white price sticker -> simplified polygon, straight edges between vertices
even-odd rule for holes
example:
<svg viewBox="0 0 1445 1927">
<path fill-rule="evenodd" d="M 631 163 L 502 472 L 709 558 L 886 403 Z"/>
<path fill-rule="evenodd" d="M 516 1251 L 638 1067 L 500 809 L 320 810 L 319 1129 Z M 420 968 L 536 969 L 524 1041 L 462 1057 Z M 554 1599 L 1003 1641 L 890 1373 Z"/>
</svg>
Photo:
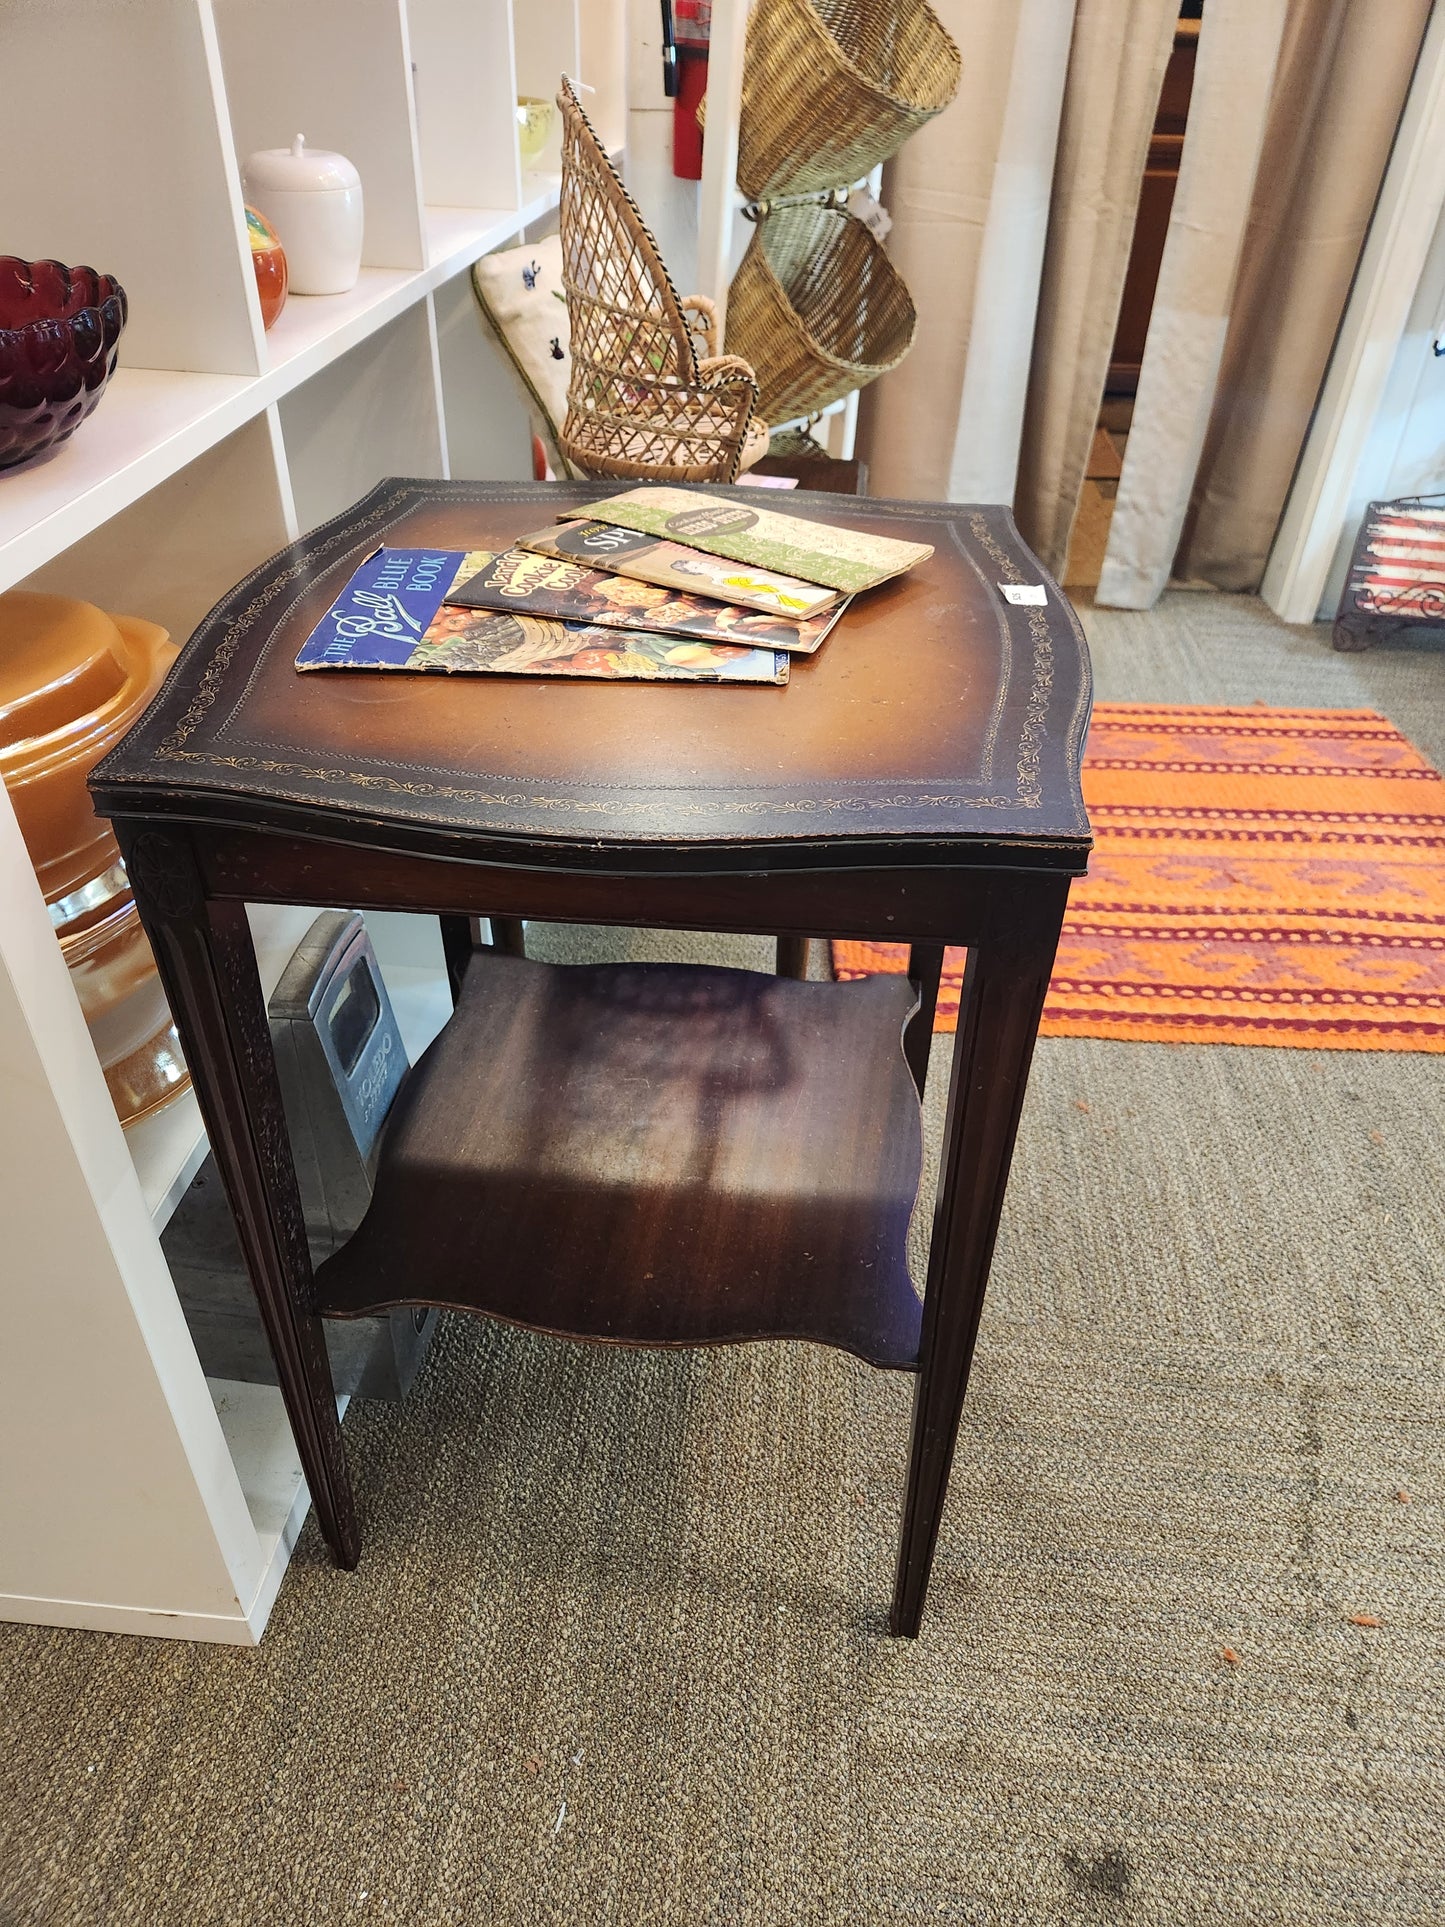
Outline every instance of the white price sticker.
<svg viewBox="0 0 1445 1927">
<path fill-rule="evenodd" d="M 1013 606 L 1047 606 L 1047 593 L 1044 585 L 1012 584 L 999 583 L 999 588 L 1006 601 Z"/>
</svg>

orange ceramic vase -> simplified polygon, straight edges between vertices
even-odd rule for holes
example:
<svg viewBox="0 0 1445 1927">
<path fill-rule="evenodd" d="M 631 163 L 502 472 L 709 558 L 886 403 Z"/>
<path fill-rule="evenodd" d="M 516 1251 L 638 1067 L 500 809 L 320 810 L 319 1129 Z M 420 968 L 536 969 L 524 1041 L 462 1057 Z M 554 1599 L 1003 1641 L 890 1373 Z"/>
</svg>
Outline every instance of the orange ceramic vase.
<svg viewBox="0 0 1445 1927">
<path fill-rule="evenodd" d="M 177 652 L 164 629 L 133 617 L 112 618 L 89 603 L 22 590 L 0 595 L 0 768 L 121 1120 L 134 1123 L 177 1095 L 190 1081 L 110 825 L 93 814 L 86 782 L 89 770 L 144 710 Z"/>
</svg>

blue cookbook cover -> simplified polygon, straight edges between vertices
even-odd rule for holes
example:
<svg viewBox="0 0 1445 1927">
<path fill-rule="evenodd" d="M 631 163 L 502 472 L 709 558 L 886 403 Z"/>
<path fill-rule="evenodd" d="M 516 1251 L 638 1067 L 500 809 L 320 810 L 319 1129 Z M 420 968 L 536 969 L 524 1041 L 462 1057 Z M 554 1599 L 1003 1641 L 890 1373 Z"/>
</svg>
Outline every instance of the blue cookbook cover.
<svg viewBox="0 0 1445 1927">
<path fill-rule="evenodd" d="M 366 558 L 308 639 L 297 658 L 298 669 L 325 667 L 404 667 L 430 625 L 466 558 L 463 552 L 419 549 L 391 549 L 382 547 Z"/>
<path fill-rule="evenodd" d="M 788 655 L 775 649 L 684 639 L 674 636 L 447 605 L 447 593 L 492 563 L 493 552 L 382 548 L 367 557 L 304 644 L 296 660 L 296 669 L 393 669 L 450 673 L 553 675 L 612 680 L 679 680 L 780 685 L 788 681 Z"/>
</svg>

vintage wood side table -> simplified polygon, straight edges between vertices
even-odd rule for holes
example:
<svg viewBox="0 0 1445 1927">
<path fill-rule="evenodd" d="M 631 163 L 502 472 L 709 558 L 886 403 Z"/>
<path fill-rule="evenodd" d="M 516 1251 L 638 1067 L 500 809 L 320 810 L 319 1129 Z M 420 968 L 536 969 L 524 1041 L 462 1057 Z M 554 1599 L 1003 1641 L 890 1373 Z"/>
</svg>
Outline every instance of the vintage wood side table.
<svg viewBox="0 0 1445 1927">
<path fill-rule="evenodd" d="M 297 674 L 295 653 L 362 558 L 377 546 L 499 547 L 602 487 L 392 481 L 253 572 L 203 621 L 144 718 L 92 775 L 96 808 L 113 819 L 165 981 L 265 1322 L 321 1527 L 339 1562 L 355 1567 L 361 1546 L 320 1321 L 407 1304 L 461 1307 L 574 1339 L 675 1346 L 767 1338 L 812 1338 L 917 1377 L 892 1629 L 917 1633 L 1038 1020 L 1070 884 L 1091 845 L 1078 774 L 1089 703 L 1088 655 L 1075 617 L 1001 510 L 790 496 L 787 509 L 936 545 L 930 562 L 859 599 L 815 658 L 795 661 L 787 687 L 656 685 L 384 673 Z M 247 902 L 396 909 L 440 916 L 458 1007 L 396 1102 L 367 1219 L 351 1243 L 312 1274 L 245 908 Z M 832 985 L 741 971 L 658 965 L 555 968 L 471 943 L 480 915 L 725 931 L 886 938 L 910 944 L 910 976 Z M 910 1285 L 904 1241 L 921 1169 L 920 1100 L 944 944 L 969 946 L 924 1302 Z"/>
</svg>

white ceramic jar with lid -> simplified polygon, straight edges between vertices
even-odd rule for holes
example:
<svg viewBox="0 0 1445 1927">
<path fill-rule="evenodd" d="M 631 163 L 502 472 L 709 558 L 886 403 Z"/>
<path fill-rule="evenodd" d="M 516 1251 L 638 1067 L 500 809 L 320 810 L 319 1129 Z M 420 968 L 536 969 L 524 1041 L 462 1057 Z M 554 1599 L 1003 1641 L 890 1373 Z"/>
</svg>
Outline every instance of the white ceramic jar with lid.
<svg viewBox="0 0 1445 1927">
<path fill-rule="evenodd" d="M 290 147 L 253 151 L 243 166 L 245 200 L 260 211 L 275 229 L 285 250 L 291 294 L 327 295 L 346 292 L 355 284 L 360 271 L 363 228 L 362 183 L 354 165 L 339 153 L 306 147 L 304 137 L 298 133 Z"/>
</svg>

